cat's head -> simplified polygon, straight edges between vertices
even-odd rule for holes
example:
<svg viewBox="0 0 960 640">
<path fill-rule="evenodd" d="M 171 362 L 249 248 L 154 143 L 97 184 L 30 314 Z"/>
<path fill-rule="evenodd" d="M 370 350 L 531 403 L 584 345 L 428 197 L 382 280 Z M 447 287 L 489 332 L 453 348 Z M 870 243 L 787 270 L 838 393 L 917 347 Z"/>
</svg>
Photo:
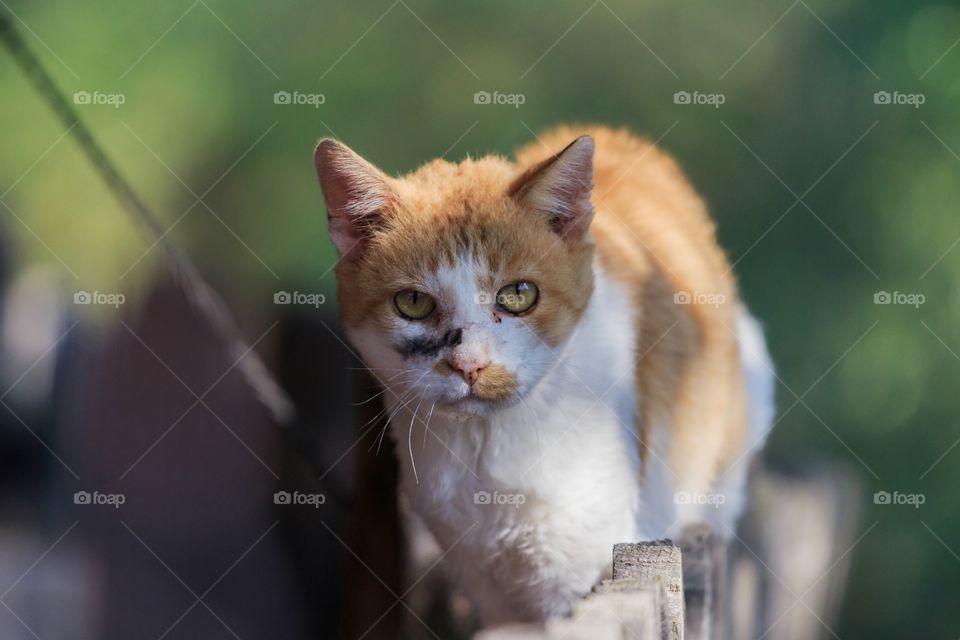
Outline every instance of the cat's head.
<svg viewBox="0 0 960 640">
<path fill-rule="evenodd" d="M 349 336 L 376 377 L 400 398 L 451 413 L 481 415 L 521 401 L 556 364 L 564 345 L 583 314 L 593 292 L 592 244 L 587 233 L 593 214 L 590 198 L 593 181 L 594 140 L 585 136 L 575 140 L 561 152 L 524 171 L 501 157 L 487 157 L 454 164 L 438 159 L 403 177 L 389 177 L 340 142 L 322 139 L 314 155 L 327 206 L 330 236 L 340 255 L 336 269 L 341 315 Z"/>
</svg>

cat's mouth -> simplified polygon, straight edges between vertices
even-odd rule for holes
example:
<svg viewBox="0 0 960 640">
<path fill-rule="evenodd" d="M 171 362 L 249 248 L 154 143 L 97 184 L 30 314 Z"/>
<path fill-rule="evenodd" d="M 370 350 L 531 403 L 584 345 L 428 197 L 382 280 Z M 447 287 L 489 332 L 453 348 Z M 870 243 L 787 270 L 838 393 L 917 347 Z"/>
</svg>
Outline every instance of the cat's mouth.
<svg viewBox="0 0 960 640">
<path fill-rule="evenodd" d="M 488 415 L 500 409 L 512 406 L 520 402 L 522 396 L 517 392 L 513 392 L 507 395 L 492 397 L 478 392 L 472 387 L 458 398 L 446 401 L 438 402 L 437 409 L 443 409 L 450 413 L 465 415 L 481 416 Z"/>
<path fill-rule="evenodd" d="M 442 410 L 449 414 L 465 417 L 480 417 L 488 415 L 492 413 L 501 405 L 503 401 L 493 401 L 481 399 L 471 394 L 468 394 L 459 399 L 444 403 L 438 403 L 437 408 L 438 411 Z"/>
</svg>

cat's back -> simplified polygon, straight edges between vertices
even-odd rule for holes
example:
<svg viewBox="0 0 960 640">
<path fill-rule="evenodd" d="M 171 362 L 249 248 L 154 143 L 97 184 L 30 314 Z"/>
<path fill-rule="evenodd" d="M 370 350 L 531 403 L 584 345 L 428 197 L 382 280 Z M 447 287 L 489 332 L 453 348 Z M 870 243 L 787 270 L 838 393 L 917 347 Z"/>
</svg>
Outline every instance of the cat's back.
<svg viewBox="0 0 960 640">
<path fill-rule="evenodd" d="M 645 474 L 647 511 L 665 514 L 664 522 L 679 521 L 674 491 L 709 491 L 715 479 L 740 457 L 747 435 L 745 380 L 738 342 L 738 327 L 747 316 L 739 300 L 732 270 L 716 239 L 715 228 L 705 206 L 673 158 L 649 142 L 625 130 L 598 126 L 554 128 L 517 153 L 517 162 L 522 169 L 549 157 L 583 134 L 595 140 L 593 204 L 596 212 L 590 228 L 604 276 L 618 283 L 638 311 L 636 352 L 643 356 L 636 362 L 635 379 L 637 396 L 643 400 L 636 424 L 641 459 L 651 462 Z M 697 521 L 702 515 L 690 509 L 689 521 Z"/>
</svg>

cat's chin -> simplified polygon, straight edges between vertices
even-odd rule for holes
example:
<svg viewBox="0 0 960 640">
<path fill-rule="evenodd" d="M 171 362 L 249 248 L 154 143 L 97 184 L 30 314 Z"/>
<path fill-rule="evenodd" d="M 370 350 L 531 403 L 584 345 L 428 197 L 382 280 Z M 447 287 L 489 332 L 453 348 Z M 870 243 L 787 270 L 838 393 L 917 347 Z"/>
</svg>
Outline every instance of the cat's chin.
<svg viewBox="0 0 960 640">
<path fill-rule="evenodd" d="M 490 400 L 482 399 L 472 395 L 468 395 L 456 400 L 437 404 L 436 409 L 451 417 L 466 419 L 488 416 L 500 410 L 516 405 L 520 400 L 519 396 L 498 400 Z"/>
</svg>

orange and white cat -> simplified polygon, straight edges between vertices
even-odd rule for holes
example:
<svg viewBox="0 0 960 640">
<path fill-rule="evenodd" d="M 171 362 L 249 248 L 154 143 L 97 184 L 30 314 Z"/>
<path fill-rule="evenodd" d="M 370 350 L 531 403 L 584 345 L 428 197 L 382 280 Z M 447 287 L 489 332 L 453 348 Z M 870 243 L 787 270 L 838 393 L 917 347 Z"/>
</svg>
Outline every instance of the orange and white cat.
<svg viewBox="0 0 960 640">
<path fill-rule="evenodd" d="M 349 338 L 382 384 L 401 464 L 401 489 L 441 546 L 452 575 L 485 624 L 538 620 L 565 613 L 609 571 L 613 543 L 667 537 L 690 523 L 707 522 L 720 536 L 730 536 L 742 508 L 749 455 L 763 443 L 773 415 L 773 374 L 760 328 L 738 300 L 735 283 L 704 205 L 670 157 L 628 131 L 589 127 L 555 129 L 509 159 L 493 156 L 453 163 L 437 159 L 402 177 L 389 177 L 338 141 L 322 139 L 314 155 L 328 210 L 330 235 L 340 254 L 337 270 L 340 310 Z"/>
</svg>

